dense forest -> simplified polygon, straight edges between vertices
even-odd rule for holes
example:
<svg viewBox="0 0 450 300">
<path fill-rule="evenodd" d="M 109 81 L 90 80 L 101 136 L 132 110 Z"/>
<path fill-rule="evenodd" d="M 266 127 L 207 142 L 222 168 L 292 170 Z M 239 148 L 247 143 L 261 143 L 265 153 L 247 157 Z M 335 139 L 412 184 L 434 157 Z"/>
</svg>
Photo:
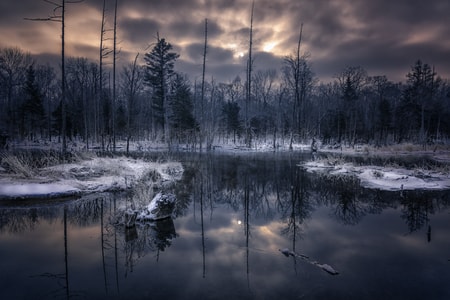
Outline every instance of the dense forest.
<svg viewBox="0 0 450 300">
<path fill-rule="evenodd" d="M 176 64 L 180 55 L 174 51 L 171 43 L 157 34 L 147 53 L 139 55 L 116 71 L 116 51 L 108 51 L 102 43 L 105 30 L 102 23 L 99 62 L 83 57 L 63 57 L 64 70 L 47 64 L 41 64 L 29 53 L 17 47 L 0 48 L 0 123 L 1 147 L 7 147 L 13 141 L 61 142 L 65 139 L 84 142 L 86 148 L 100 147 L 104 150 L 116 150 L 116 143 L 126 143 L 128 152 L 129 143 L 135 141 L 150 141 L 166 144 L 170 147 L 182 144 L 195 148 L 211 149 L 214 145 L 232 143 L 255 147 L 263 143 L 272 147 L 290 146 L 294 143 L 308 143 L 313 139 L 320 140 L 323 144 L 332 145 L 367 143 L 377 146 L 406 142 L 422 144 L 447 143 L 450 133 L 450 82 L 439 77 L 434 67 L 420 60 L 413 62 L 404 82 L 392 82 L 385 76 L 371 76 L 361 66 L 349 66 L 337 72 L 332 82 L 324 82 L 315 76 L 310 60 L 311 54 L 300 52 L 301 33 L 296 53 L 286 56 L 282 65 L 265 70 L 255 68 L 251 55 L 252 43 L 251 29 L 246 78 L 236 77 L 228 82 L 217 82 L 207 74 L 207 23 L 205 19 L 205 42 L 202 80 L 192 80 L 191 75 L 177 72 Z M 103 60 L 110 60 L 114 62 L 105 66 Z"/>
</svg>

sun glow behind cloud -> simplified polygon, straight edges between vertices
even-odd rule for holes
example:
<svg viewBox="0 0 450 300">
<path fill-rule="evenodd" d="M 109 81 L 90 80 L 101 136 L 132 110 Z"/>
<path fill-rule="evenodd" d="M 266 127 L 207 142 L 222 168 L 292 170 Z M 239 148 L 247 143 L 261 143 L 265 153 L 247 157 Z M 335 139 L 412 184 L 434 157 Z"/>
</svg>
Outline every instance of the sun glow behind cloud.
<svg viewBox="0 0 450 300">
<path fill-rule="evenodd" d="M 445 0 L 438 0 L 426 4 L 418 0 L 405 2 L 384 0 L 365 2 L 347 0 L 335 1 L 281 0 L 274 1 L 261 0 L 255 2 L 253 41 L 253 50 L 255 54 L 255 68 L 278 69 L 283 57 L 291 54 L 296 50 L 301 22 L 303 23 L 302 52 L 309 52 L 317 76 L 332 76 L 348 65 L 361 65 L 371 73 L 371 67 L 391 78 L 390 74 L 396 73 L 396 79 L 404 78 L 405 70 L 419 58 L 438 67 L 440 75 L 447 78 L 450 67 L 448 55 L 450 50 L 448 16 L 445 12 L 450 10 L 450 3 Z M 252 0 L 216 0 L 212 1 L 194 0 L 189 1 L 173 0 L 162 1 L 154 0 L 128 0 L 119 2 L 118 22 L 119 62 L 126 63 L 132 60 L 138 52 L 143 53 L 149 50 L 148 46 L 154 43 L 157 32 L 174 46 L 174 50 L 180 54 L 179 62 L 183 64 L 182 72 L 193 73 L 201 71 L 201 48 L 204 41 L 203 19 L 208 18 L 208 63 L 214 64 L 216 74 L 228 79 L 235 72 L 244 69 L 249 43 L 250 12 Z M 60 27 L 58 23 L 23 21 L 24 17 L 46 17 L 51 13 L 52 7 L 35 0 L 22 0 L 6 4 L 0 1 L 0 47 L 17 46 L 33 54 L 51 54 L 56 58 L 61 52 Z M 101 21 L 101 1 L 85 1 L 67 6 L 66 43 L 66 55 L 86 57 L 97 63 Z M 111 50 L 114 9 L 114 1 L 108 1 L 107 19 L 108 38 L 107 45 Z M 443 75 L 440 70 L 448 72 Z"/>
<path fill-rule="evenodd" d="M 263 51 L 267 52 L 271 52 L 277 44 L 276 42 L 266 42 L 263 47 Z"/>
</svg>

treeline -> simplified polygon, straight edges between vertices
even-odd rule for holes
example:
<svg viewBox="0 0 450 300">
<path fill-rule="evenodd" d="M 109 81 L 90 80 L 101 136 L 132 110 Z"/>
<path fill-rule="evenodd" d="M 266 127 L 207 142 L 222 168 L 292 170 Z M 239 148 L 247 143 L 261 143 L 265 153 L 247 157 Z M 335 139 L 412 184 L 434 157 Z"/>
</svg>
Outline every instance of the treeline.
<svg viewBox="0 0 450 300">
<path fill-rule="evenodd" d="M 441 79 L 431 66 L 419 60 L 413 64 L 403 83 L 390 82 L 385 76 L 369 76 L 362 67 L 348 67 L 340 71 L 331 83 L 323 83 L 314 75 L 308 55 L 289 55 L 278 69 L 253 71 L 250 78 L 243 79 L 238 76 L 230 82 L 218 82 L 213 79 L 200 82 L 189 80 L 189 74 L 176 73 L 176 62 L 179 56 L 165 39 L 158 36 L 153 48 L 140 59 L 139 55 L 120 70 L 117 76 L 117 91 L 113 97 L 109 70 L 103 70 L 101 75 L 99 64 L 82 57 L 67 57 L 65 66 L 66 96 L 66 130 L 62 133 L 61 90 L 61 77 L 58 69 L 37 63 L 31 55 L 18 48 L 0 48 L 0 132 L 3 146 L 10 141 L 57 141 L 65 134 L 69 140 L 83 141 L 88 149 L 94 146 L 109 150 L 118 142 L 126 142 L 127 146 L 133 141 L 152 141 L 166 143 L 171 147 L 181 144 L 199 148 L 211 148 L 214 144 L 233 143 L 256 147 L 263 143 L 276 147 L 308 142 L 313 138 L 328 144 L 347 144 L 368 143 L 378 146 L 403 142 L 426 143 L 446 143 L 450 134 L 450 81 Z"/>
</svg>

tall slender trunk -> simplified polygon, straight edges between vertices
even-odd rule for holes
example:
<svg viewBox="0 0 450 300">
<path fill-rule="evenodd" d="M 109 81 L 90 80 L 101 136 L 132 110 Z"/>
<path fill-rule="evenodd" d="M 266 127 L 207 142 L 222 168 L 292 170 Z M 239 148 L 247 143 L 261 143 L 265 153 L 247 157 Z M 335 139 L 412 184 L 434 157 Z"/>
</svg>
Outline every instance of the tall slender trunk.
<svg viewBox="0 0 450 300">
<path fill-rule="evenodd" d="M 136 75 L 137 60 L 139 56 L 139 52 L 135 58 L 133 64 L 131 72 L 130 93 L 128 101 L 127 125 L 127 132 L 126 151 L 127 155 L 129 152 L 129 145 L 131 137 L 131 118 L 133 107 L 134 102 L 134 98 L 136 91 L 136 80 L 137 73 Z"/>
<path fill-rule="evenodd" d="M 200 152 L 202 149 L 203 138 L 205 134 L 205 128 L 208 126 L 205 124 L 205 120 L 204 99 L 205 79 L 206 60 L 207 48 L 207 19 L 205 19 L 205 40 L 204 44 L 203 61 L 202 75 L 201 94 L 201 123 L 202 131 L 201 129 L 200 148 Z"/>
<path fill-rule="evenodd" d="M 117 151 L 116 150 L 116 130 L 115 125 L 116 111 L 116 70 L 117 48 L 117 4 L 118 0 L 116 0 L 115 3 L 114 23 L 114 27 L 113 58 L 113 86 L 112 107 L 112 132 L 113 152 Z"/>
<path fill-rule="evenodd" d="M 247 87 L 246 96 L 245 115 L 245 119 L 246 125 L 245 123 L 246 131 L 246 141 L 247 147 L 251 147 L 251 143 L 252 143 L 250 126 L 249 117 L 249 107 L 251 99 L 251 93 L 252 71 L 252 61 L 253 27 L 254 4 L 254 1 L 252 2 L 251 17 L 250 24 L 249 45 L 249 49 L 247 67 Z"/>
<path fill-rule="evenodd" d="M 104 43 L 105 27 L 105 20 L 106 4 L 106 0 L 103 0 L 102 18 L 101 27 L 100 43 L 99 56 L 99 96 L 98 100 L 96 104 L 96 113 L 95 111 L 96 119 L 96 128 L 97 126 L 96 134 L 96 138 L 98 135 L 98 131 L 100 128 L 100 108 L 104 97 L 103 90 L 103 58 L 105 57 L 104 48 L 103 41 Z M 100 129 L 103 131 L 105 129 Z M 102 131 L 102 136 L 103 136 L 103 132 Z M 104 147 L 102 150 L 104 151 Z"/>
<path fill-rule="evenodd" d="M 62 153 L 64 157 L 67 151 L 66 128 L 66 95 L 65 90 L 66 86 L 65 77 L 65 0 L 62 0 L 62 5 L 61 10 L 62 8 L 61 22 L 62 26 L 61 27 L 62 32 L 61 35 L 61 71 L 62 75 L 61 92 L 62 93 L 61 100 L 61 105 L 62 129 L 61 127 L 62 135 Z"/>
</svg>

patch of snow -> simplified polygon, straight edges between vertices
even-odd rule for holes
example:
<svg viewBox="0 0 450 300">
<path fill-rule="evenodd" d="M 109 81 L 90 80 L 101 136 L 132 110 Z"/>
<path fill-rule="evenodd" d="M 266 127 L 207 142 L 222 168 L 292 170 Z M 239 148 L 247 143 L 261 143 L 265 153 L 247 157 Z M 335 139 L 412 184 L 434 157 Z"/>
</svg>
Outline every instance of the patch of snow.
<svg viewBox="0 0 450 300">
<path fill-rule="evenodd" d="M 81 192 L 81 190 L 71 185 L 66 184 L 50 183 L 15 183 L 5 182 L 7 183 L 0 182 L 0 197 L 15 198 L 31 197 L 32 198 L 49 198 L 57 196 L 75 195 Z"/>
<path fill-rule="evenodd" d="M 124 190 L 134 185 L 149 172 L 156 171 L 165 182 L 172 182 L 180 179 L 183 172 L 183 168 L 181 164 L 176 162 L 162 163 L 148 162 L 124 157 L 114 158 L 102 158 L 96 157 L 92 159 L 70 164 L 63 164 L 41 169 L 36 173 L 40 174 L 36 178 L 28 179 L 13 179 L 5 174 L 0 181 L 0 198 L 33 198 L 56 197 L 74 195 L 85 193 L 114 191 L 119 190 Z"/>
<path fill-rule="evenodd" d="M 391 168 L 375 166 L 355 166 L 351 164 L 340 164 L 330 165 L 322 161 L 311 161 L 300 165 L 306 168 L 307 171 L 315 173 L 320 172 L 326 173 L 335 176 L 343 175 L 344 176 L 355 176 L 359 179 L 362 186 L 368 188 L 393 191 L 406 190 L 443 190 L 450 189 L 450 174 L 421 170 L 410 170 L 398 168 Z"/>
</svg>

